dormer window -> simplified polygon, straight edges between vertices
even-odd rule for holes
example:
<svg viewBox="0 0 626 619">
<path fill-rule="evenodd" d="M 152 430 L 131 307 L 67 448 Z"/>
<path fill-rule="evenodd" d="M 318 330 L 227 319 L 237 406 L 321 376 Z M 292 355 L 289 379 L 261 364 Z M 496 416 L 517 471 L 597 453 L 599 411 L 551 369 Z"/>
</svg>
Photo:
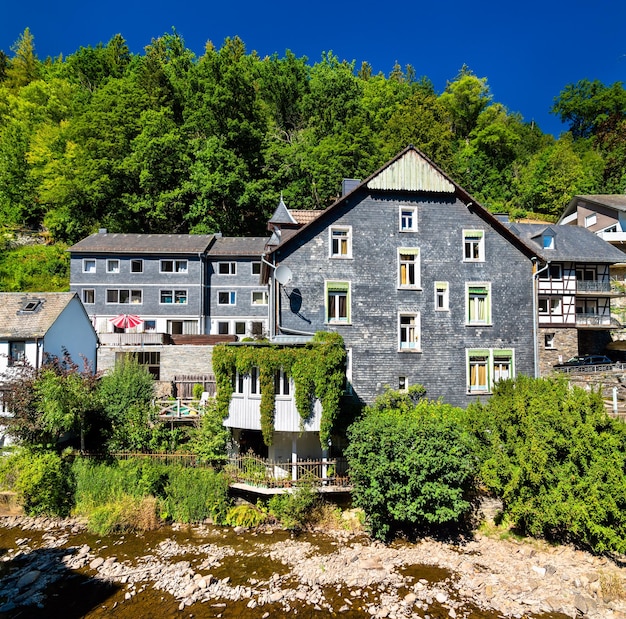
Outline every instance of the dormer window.
<svg viewBox="0 0 626 619">
<path fill-rule="evenodd" d="M 555 239 L 554 235 L 552 231 L 546 231 L 543 235 L 542 240 L 542 244 L 544 249 L 555 249 Z"/>
</svg>

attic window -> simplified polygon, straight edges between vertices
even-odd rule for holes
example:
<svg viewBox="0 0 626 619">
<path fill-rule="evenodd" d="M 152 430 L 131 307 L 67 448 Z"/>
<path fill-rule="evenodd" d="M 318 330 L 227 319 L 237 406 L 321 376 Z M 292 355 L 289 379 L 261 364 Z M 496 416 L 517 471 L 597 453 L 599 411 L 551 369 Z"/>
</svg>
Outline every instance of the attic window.
<svg viewBox="0 0 626 619">
<path fill-rule="evenodd" d="M 543 236 L 543 248 L 546 249 L 554 249 L 555 245 L 555 239 L 553 234 L 551 233 L 545 233 Z"/>
<path fill-rule="evenodd" d="M 26 302 L 22 308 L 22 311 L 27 312 L 34 312 L 39 306 L 41 302 L 40 300 L 32 300 L 34 301 L 30 301 Z"/>
</svg>

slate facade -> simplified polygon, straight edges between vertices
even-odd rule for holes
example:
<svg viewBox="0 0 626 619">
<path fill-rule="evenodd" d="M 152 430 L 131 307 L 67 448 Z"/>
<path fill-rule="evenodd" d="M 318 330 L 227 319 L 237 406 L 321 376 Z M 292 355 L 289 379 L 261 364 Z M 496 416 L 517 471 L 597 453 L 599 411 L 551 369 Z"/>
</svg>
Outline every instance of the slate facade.
<svg viewBox="0 0 626 619">
<path fill-rule="evenodd" d="M 497 379 L 534 373 L 533 344 L 533 256 L 527 247 L 412 146 L 285 241 L 277 229 L 268 259 L 278 266 L 288 267 L 292 279 L 285 285 L 276 284 L 268 270 L 277 319 L 272 329 L 278 336 L 301 335 L 321 330 L 333 330 L 342 334 L 350 355 L 349 379 L 354 392 L 363 402 L 370 402 L 388 386 L 398 390 L 420 383 L 426 387 L 428 397 L 462 406 L 490 394 Z"/>
</svg>

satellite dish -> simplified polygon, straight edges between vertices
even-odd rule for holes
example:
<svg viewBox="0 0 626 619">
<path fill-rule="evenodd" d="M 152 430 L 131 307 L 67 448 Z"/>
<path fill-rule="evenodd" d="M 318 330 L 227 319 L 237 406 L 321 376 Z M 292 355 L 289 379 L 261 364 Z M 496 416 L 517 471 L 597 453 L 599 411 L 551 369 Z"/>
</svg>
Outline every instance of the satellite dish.
<svg viewBox="0 0 626 619">
<path fill-rule="evenodd" d="M 284 285 L 288 284 L 292 278 L 292 273 L 288 266 L 280 265 L 275 270 L 274 275 L 274 279 L 280 283 L 278 284 Z"/>
</svg>

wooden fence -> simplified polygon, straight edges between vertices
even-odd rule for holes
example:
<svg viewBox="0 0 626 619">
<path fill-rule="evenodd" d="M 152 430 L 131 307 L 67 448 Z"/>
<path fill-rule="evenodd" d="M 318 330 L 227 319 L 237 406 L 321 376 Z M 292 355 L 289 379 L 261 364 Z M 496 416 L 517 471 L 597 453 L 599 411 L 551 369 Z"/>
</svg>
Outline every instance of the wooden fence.
<svg viewBox="0 0 626 619">
<path fill-rule="evenodd" d="M 208 392 L 209 396 L 213 397 L 216 392 L 216 383 L 215 376 L 211 374 L 202 374 L 200 375 L 175 375 L 173 381 L 173 396 L 185 400 L 189 400 L 193 398 L 193 391 L 194 385 L 199 384 L 203 385 L 203 392 Z"/>
</svg>

